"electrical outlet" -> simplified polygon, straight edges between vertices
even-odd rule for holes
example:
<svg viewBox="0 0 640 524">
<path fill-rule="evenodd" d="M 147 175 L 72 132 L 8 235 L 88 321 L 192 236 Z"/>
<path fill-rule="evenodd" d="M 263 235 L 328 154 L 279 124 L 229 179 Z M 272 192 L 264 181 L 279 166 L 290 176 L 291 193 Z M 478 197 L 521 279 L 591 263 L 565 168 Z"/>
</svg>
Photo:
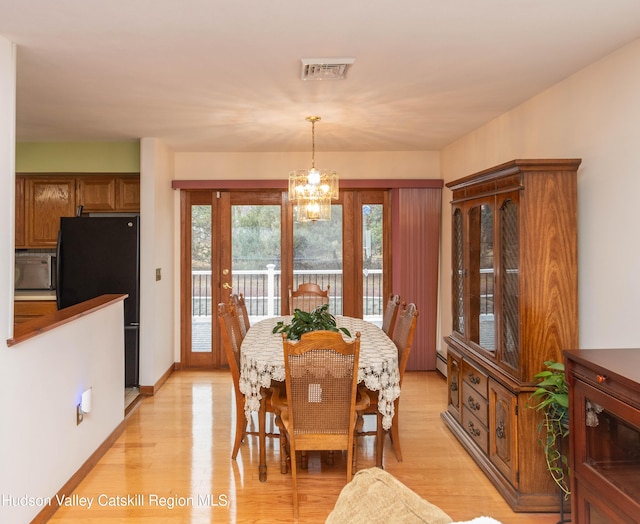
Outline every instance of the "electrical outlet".
<svg viewBox="0 0 640 524">
<path fill-rule="evenodd" d="M 78 404 L 76 410 L 76 422 L 78 426 L 83 420 L 84 413 L 83 412 L 80 404 Z"/>
<path fill-rule="evenodd" d="M 156 268 L 156 272 L 155 279 L 156 281 L 160 281 L 161 279 L 161 268 Z"/>
</svg>

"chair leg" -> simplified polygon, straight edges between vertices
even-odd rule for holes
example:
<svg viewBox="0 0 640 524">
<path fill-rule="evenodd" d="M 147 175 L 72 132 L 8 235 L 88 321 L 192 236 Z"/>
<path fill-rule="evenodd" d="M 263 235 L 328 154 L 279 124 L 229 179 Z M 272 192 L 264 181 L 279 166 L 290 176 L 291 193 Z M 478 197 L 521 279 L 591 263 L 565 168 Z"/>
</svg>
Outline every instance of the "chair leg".
<svg viewBox="0 0 640 524">
<path fill-rule="evenodd" d="M 379 412 L 377 412 L 376 431 L 375 451 L 376 453 L 376 467 L 383 469 L 383 457 L 384 439 L 386 432 L 383 428 L 382 421 L 383 415 Z"/>
<path fill-rule="evenodd" d="M 333 466 L 335 462 L 335 452 L 333 451 L 328 451 L 326 462 L 329 466 Z"/>
<path fill-rule="evenodd" d="M 245 435 L 247 422 L 246 417 L 244 411 L 244 405 L 243 401 L 239 401 L 236 396 L 236 430 L 235 434 L 234 445 L 231 457 L 234 460 L 236 460 L 240 445 L 243 440 Z"/>
<path fill-rule="evenodd" d="M 293 504 L 293 512 L 294 518 L 296 521 L 299 517 L 299 505 L 298 496 L 297 475 L 296 452 L 294 447 L 291 445 L 291 451 L 290 455 L 291 459 L 291 469 L 293 489 L 292 488 Z"/>
<path fill-rule="evenodd" d="M 266 401 L 264 392 L 263 392 L 258 413 L 259 431 L 259 478 L 260 482 L 265 482 L 267 478 L 266 451 Z"/>
<path fill-rule="evenodd" d="M 392 425 L 390 433 L 391 440 L 398 463 L 403 461 L 401 449 L 400 445 L 398 417 L 398 404 L 396 400 L 395 409 L 395 413 L 393 418 Z"/>
<path fill-rule="evenodd" d="M 290 457 L 289 456 L 289 447 L 287 435 L 286 430 L 282 422 L 280 410 L 276 409 L 274 413 L 275 415 L 275 423 L 279 430 L 280 450 L 280 454 L 281 474 L 286 474 L 288 473 Z"/>
</svg>

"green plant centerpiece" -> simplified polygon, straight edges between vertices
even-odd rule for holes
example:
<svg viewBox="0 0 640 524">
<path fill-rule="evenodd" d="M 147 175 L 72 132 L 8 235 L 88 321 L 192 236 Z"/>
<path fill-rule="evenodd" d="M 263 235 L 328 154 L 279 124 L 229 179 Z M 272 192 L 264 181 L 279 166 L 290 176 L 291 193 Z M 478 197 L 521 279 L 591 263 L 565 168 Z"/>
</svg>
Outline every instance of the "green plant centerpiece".
<svg viewBox="0 0 640 524">
<path fill-rule="evenodd" d="M 568 459 L 562 450 L 562 440 L 569 435 L 569 421 L 568 384 L 565 377 L 564 363 L 545 360 L 544 364 L 547 369 L 535 375 L 534 378 L 538 379 L 537 388 L 530 396 L 530 407 L 542 412 L 544 417 L 539 426 L 539 432 L 544 435 L 539 439 L 543 448 L 548 469 L 553 479 L 567 498 L 570 493 L 568 477 L 569 473 Z"/>
<path fill-rule="evenodd" d="M 288 324 L 283 321 L 279 321 L 272 330 L 273 333 L 285 333 L 288 340 L 299 340 L 301 336 L 305 333 L 313 331 L 324 330 L 345 333 L 348 337 L 352 337 L 350 333 L 345 327 L 337 327 L 335 317 L 328 312 L 328 303 L 315 308 L 312 312 L 306 312 L 299 309 L 295 309 L 294 314 L 291 320 Z"/>
</svg>

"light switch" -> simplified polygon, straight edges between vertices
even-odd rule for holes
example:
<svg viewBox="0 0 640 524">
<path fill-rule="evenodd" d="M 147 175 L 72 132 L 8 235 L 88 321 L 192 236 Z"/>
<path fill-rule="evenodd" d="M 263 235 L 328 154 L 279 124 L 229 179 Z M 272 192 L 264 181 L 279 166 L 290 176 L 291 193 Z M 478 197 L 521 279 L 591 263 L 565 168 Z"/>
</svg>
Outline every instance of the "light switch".
<svg viewBox="0 0 640 524">
<path fill-rule="evenodd" d="M 156 275 L 155 277 L 156 281 L 160 281 L 161 279 L 161 268 L 156 268 Z"/>
</svg>

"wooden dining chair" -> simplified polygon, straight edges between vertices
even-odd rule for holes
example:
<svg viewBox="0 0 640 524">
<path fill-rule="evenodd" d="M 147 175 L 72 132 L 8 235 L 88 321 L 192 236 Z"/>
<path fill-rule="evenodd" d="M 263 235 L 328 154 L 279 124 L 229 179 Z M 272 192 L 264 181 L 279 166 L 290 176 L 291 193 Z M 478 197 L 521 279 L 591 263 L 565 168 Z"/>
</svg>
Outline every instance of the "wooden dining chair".
<svg viewBox="0 0 640 524">
<path fill-rule="evenodd" d="M 293 315 L 297 309 L 308 312 L 312 311 L 317 307 L 329 303 L 329 298 L 330 284 L 324 291 L 318 284 L 312 283 L 303 283 L 294 291 L 289 285 L 289 314 Z"/>
<path fill-rule="evenodd" d="M 247 309 L 245 301 L 243 294 L 238 294 L 230 294 L 229 300 L 231 304 L 233 304 L 235 310 L 236 316 L 238 320 L 241 333 L 243 338 L 250 327 L 250 323 Z"/>
<path fill-rule="evenodd" d="M 399 434 L 399 403 L 400 397 L 394 401 L 394 415 L 390 432 L 385 431 L 382 425 L 382 415 L 378 409 L 378 392 L 369 390 L 362 385 L 359 389 L 359 394 L 367 394 L 370 398 L 369 406 L 359 413 L 360 418 L 367 415 L 376 415 L 376 430 L 359 430 L 357 436 L 376 436 L 376 466 L 383 467 L 384 436 L 389 432 L 393 448 L 398 462 L 402 462 L 402 455 Z M 418 311 L 414 303 L 400 306 L 394 328 L 392 339 L 398 350 L 399 384 L 401 388 L 408 359 L 411 351 L 418 315 Z"/>
<path fill-rule="evenodd" d="M 235 461 L 241 443 L 247 435 L 259 436 L 259 432 L 247 430 L 248 422 L 244 412 L 245 396 L 240 390 L 240 345 L 243 337 L 240 328 L 240 323 L 236 317 L 234 305 L 230 304 L 220 303 L 217 310 L 222 342 L 233 380 L 235 396 L 236 414 L 234 446 L 230 457 Z M 263 397 L 260 409 L 264 412 L 258 414 L 264 417 L 266 411 L 274 413 L 270 399 L 271 389 L 265 389 L 263 393 Z M 280 435 L 272 433 L 265 433 L 266 436 L 275 437 Z M 263 448 L 259 452 L 264 453 Z"/>
<path fill-rule="evenodd" d="M 387 301 L 383 315 L 382 325 L 381 327 L 384 332 L 391 338 L 392 337 L 398 310 L 400 303 L 400 296 L 396 294 L 391 293 Z"/>
<path fill-rule="evenodd" d="M 281 433 L 287 440 L 287 449 L 290 457 L 293 486 L 293 510 L 295 520 L 299 515 L 296 453 L 317 450 L 347 450 L 346 477 L 348 483 L 351 479 L 356 467 L 355 441 L 354 436 L 357 419 L 356 410 L 356 398 L 360 344 L 360 332 L 356 333 L 353 342 L 346 342 L 340 333 L 328 331 L 313 331 L 303 335 L 298 342 L 290 342 L 283 334 L 283 344 L 286 380 L 287 405 L 280 413 Z"/>
</svg>

